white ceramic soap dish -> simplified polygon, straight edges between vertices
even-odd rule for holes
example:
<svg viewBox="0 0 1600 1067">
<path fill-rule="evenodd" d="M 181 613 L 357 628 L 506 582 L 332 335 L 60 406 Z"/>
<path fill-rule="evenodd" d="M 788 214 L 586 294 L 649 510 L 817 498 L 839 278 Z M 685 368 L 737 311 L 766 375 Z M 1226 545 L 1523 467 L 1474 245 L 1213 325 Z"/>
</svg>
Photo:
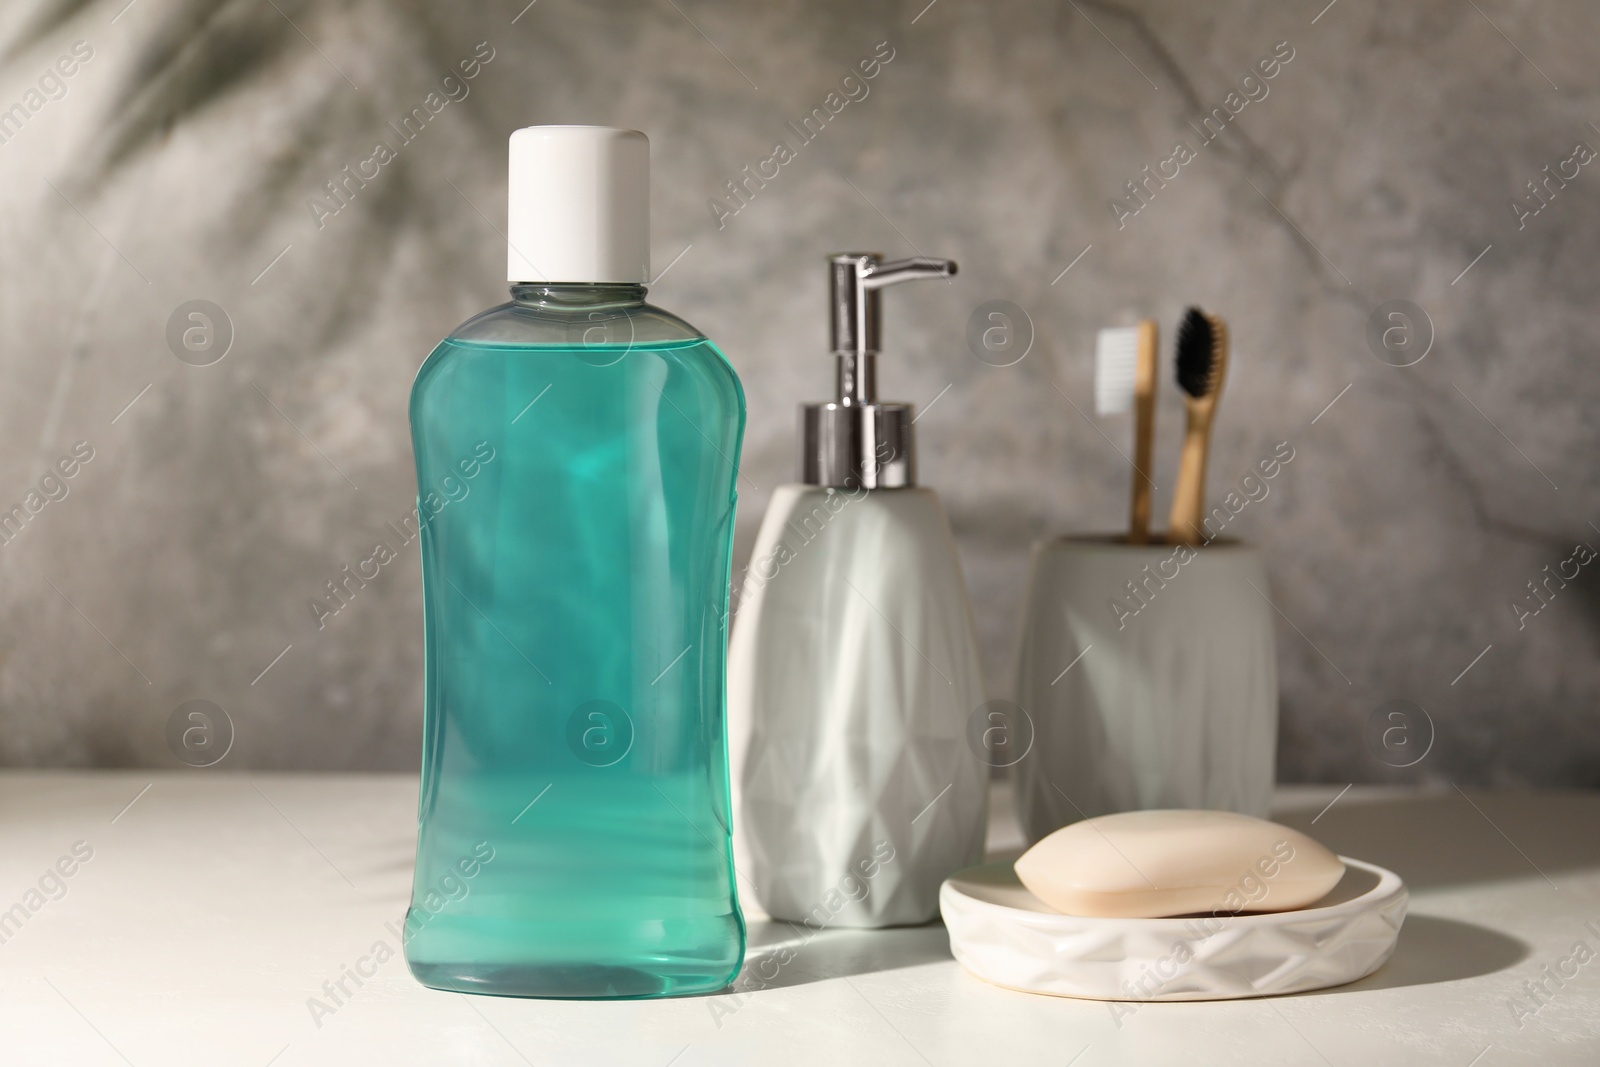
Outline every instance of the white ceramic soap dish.
<svg viewBox="0 0 1600 1067">
<path fill-rule="evenodd" d="M 1347 871 L 1332 891 L 1313 906 L 1287 912 L 1206 915 L 1158 919 L 1079 917 L 1050 910 L 1019 882 L 1010 862 L 988 863 L 959 872 L 943 882 L 939 902 L 955 959 L 974 975 L 995 984 L 1027 992 L 1100 1000 L 1167 1001 L 1230 999 L 1291 993 L 1346 984 L 1371 974 L 1392 954 L 1407 910 L 1408 893 L 1399 875 L 1374 865 L 1342 857 Z"/>
</svg>

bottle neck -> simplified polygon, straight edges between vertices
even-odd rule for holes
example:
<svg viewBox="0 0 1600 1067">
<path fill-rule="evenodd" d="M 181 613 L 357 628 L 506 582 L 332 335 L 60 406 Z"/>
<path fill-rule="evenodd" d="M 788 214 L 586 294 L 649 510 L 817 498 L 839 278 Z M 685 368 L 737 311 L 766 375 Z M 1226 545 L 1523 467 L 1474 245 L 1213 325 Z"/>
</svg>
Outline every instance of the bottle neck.
<svg viewBox="0 0 1600 1067">
<path fill-rule="evenodd" d="M 619 309 L 643 305 L 647 287 L 636 283 L 530 283 L 520 282 L 512 284 L 510 291 L 513 301 L 519 306 L 552 310 L 569 310 L 586 311 Z"/>
</svg>

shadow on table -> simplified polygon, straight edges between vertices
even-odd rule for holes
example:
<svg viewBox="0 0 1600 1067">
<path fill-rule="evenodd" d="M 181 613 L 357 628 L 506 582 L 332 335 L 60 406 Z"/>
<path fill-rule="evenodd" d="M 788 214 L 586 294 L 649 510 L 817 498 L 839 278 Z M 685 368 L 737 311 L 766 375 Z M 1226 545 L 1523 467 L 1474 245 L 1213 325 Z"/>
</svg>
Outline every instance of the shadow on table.
<svg viewBox="0 0 1600 1067">
<path fill-rule="evenodd" d="M 1559 886 L 1561 873 L 1600 868 L 1600 835 L 1592 830 L 1600 821 L 1600 793 L 1472 792 L 1464 794 L 1453 789 L 1449 793 L 1420 797 L 1338 802 L 1318 817 L 1313 811 L 1276 813 L 1276 821 L 1303 831 L 1339 853 L 1392 869 L 1414 890 L 1543 877 Z"/>
<path fill-rule="evenodd" d="M 737 979 L 724 993 L 738 994 L 766 989 L 791 987 L 831 979 L 891 970 L 951 960 L 948 935 L 941 921 L 919 926 L 882 929 L 827 929 L 816 931 L 802 925 L 766 920 L 753 920 L 749 923 L 746 960 Z"/>
<path fill-rule="evenodd" d="M 1299 997 L 1313 997 L 1442 983 L 1476 977 L 1508 969 L 1530 956 L 1531 947 L 1520 940 L 1478 925 L 1428 915 L 1412 915 L 1405 920 L 1394 954 L 1378 971 L 1361 980 L 1342 986 L 1292 995 Z"/>
</svg>

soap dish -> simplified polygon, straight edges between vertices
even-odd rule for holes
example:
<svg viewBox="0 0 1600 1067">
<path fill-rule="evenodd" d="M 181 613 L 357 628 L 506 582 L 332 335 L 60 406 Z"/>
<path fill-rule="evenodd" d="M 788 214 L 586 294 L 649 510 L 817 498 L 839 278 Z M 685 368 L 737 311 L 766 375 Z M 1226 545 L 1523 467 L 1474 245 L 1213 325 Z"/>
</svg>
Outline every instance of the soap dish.
<svg viewBox="0 0 1600 1067">
<path fill-rule="evenodd" d="M 987 863 L 952 874 L 941 886 L 940 907 L 956 960 L 977 977 L 1001 986 L 1033 993 L 1111 1001 L 1181 1001 L 1231 999 L 1292 993 L 1346 984 L 1371 974 L 1392 955 L 1406 912 L 1409 894 L 1398 875 L 1380 867 L 1341 856 L 1347 871 L 1332 891 L 1312 906 L 1287 912 L 1201 915 L 1158 919 L 1071 916 L 1052 911 L 1020 883 L 1010 862 Z"/>
</svg>

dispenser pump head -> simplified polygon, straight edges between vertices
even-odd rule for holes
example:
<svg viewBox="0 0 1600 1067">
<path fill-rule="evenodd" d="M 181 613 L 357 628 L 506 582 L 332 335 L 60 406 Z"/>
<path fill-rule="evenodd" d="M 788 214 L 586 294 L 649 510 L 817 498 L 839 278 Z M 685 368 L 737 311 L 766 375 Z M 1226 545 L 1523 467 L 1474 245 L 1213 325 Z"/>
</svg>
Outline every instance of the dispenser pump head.
<svg viewBox="0 0 1600 1067">
<path fill-rule="evenodd" d="M 885 262 L 878 253 L 843 253 L 830 256 L 830 342 L 837 361 L 837 394 L 834 402 L 801 405 L 799 480 L 812 485 L 854 488 L 900 488 L 916 484 L 911 405 L 877 400 L 876 359 L 881 347 L 880 288 L 919 278 L 948 278 L 958 271 L 955 261 L 920 257 Z"/>
</svg>

